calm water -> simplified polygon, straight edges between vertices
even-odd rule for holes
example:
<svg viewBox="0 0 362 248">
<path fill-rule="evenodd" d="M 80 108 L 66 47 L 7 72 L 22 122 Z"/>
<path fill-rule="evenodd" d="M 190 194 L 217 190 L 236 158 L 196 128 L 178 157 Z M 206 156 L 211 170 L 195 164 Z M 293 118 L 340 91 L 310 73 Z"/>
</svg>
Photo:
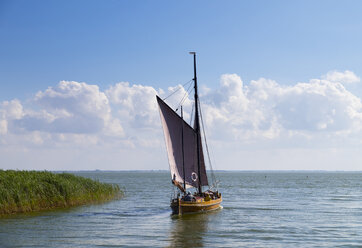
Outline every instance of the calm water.
<svg viewBox="0 0 362 248">
<path fill-rule="evenodd" d="M 192 215 L 178 218 L 170 217 L 169 201 L 172 189 L 168 172 L 91 172 L 78 174 L 97 179 L 101 181 L 119 184 L 127 193 L 123 199 L 105 204 L 80 207 L 59 211 L 52 211 L 39 214 L 23 215 L 0 220 L 0 247 L 175 247 L 351 247 L 362 246 L 362 173 L 322 173 L 244 172 L 222 172 L 216 173 L 222 184 L 220 188 L 224 198 L 223 209 L 209 213 Z"/>
</svg>

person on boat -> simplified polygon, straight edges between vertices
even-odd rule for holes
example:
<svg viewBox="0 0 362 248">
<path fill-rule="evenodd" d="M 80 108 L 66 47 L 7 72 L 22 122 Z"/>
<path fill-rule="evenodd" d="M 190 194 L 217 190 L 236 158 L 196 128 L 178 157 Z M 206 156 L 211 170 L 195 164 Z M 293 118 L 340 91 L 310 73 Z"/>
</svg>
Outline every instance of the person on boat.
<svg viewBox="0 0 362 248">
<path fill-rule="evenodd" d="M 183 197 L 183 201 L 195 201 L 196 200 L 194 196 L 192 195 L 190 191 L 188 191 L 186 195 Z"/>
</svg>

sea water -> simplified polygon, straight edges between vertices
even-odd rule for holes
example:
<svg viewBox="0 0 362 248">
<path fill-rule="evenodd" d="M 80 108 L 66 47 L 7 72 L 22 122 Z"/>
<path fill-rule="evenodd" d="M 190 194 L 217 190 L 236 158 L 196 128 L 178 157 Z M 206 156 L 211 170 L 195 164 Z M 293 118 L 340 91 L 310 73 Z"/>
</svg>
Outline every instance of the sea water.
<svg viewBox="0 0 362 248">
<path fill-rule="evenodd" d="M 0 247 L 351 247 L 362 246 L 362 172 L 267 172 L 217 172 L 216 175 L 220 181 L 219 189 L 223 196 L 222 209 L 202 214 L 191 214 L 180 217 L 171 216 L 169 203 L 173 191 L 169 172 L 78 172 L 74 174 L 96 179 L 100 181 L 118 184 L 125 192 L 125 198 L 103 204 L 78 207 L 68 209 L 29 214 L 23 214 L 0 219 Z"/>
</svg>

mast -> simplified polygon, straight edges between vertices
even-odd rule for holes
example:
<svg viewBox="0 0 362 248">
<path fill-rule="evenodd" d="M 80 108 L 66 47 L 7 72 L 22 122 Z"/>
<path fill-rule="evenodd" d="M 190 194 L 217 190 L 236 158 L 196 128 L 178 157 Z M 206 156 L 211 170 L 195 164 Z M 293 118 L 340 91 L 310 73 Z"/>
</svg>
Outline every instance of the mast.
<svg viewBox="0 0 362 248">
<path fill-rule="evenodd" d="M 195 129 L 197 141 L 197 155 L 198 175 L 198 191 L 200 195 L 202 193 L 201 178 L 201 163 L 200 159 L 201 155 L 200 156 L 200 151 L 201 143 L 200 145 L 201 140 L 200 133 L 199 112 L 198 105 L 198 90 L 197 85 L 196 66 L 196 52 L 190 52 L 190 54 L 192 54 L 194 58 L 194 89 L 195 95 L 194 93 L 195 107 Z"/>
<path fill-rule="evenodd" d="M 182 127 L 182 154 L 183 170 L 183 179 L 184 183 L 183 186 L 185 187 L 183 187 L 185 191 L 184 190 L 184 194 L 186 194 L 186 175 L 185 170 L 184 153 L 184 129 L 183 112 L 183 108 L 181 104 L 181 111 Z"/>
</svg>

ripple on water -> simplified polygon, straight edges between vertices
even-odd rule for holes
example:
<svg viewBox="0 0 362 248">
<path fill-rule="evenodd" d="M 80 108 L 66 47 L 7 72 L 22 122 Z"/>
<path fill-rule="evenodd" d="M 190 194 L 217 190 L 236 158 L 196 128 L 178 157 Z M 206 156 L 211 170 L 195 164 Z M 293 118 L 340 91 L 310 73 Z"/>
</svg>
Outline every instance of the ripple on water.
<svg viewBox="0 0 362 248">
<path fill-rule="evenodd" d="M 171 216 L 169 204 L 171 190 L 168 172 L 104 172 L 94 173 L 88 172 L 79 174 L 107 182 L 116 183 L 126 188 L 126 195 L 123 199 L 99 205 L 84 206 L 63 211 L 53 211 L 31 215 L 22 215 L 0 220 L 0 247 L 196 247 L 355 247 L 362 244 L 362 173 L 308 173 L 248 172 L 218 173 L 221 182 L 225 183 L 226 187 L 221 186 L 220 190 L 223 194 L 223 209 L 206 213 L 183 216 Z"/>
</svg>

